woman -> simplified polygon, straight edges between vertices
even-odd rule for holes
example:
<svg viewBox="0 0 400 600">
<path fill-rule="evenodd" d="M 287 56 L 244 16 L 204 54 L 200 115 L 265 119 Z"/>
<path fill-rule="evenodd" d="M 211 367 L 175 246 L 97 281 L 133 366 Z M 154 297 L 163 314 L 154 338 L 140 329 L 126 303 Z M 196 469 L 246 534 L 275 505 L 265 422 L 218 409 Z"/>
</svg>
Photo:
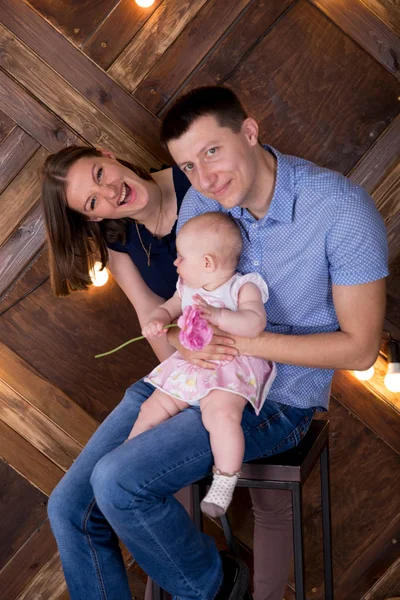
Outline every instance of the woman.
<svg viewBox="0 0 400 600">
<path fill-rule="evenodd" d="M 149 174 L 105 152 L 88 147 L 68 147 L 49 157 L 45 162 L 42 197 L 49 247 L 52 290 L 59 296 L 68 295 L 70 291 L 86 289 L 90 284 L 89 270 L 98 258 L 109 267 L 114 277 L 133 305 L 141 325 L 152 309 L 174 294 L 177 276 L 173 262 L 176 257 L 175 241 L 177 217 L 183 198 L 190 184 L 183 173 L 176 167 Z M 125 399 L 103 423 L 51 496 L 49 503 L 50 520 L 58 545 L 71 597 L 80 598 L 89 585 L 103 589 L 107 581 L 118 581 L 120 598 L 130 597 L 125 574 L 115 535 L 96 505 L 90 485 L 90 477 L 97 462 L 128 436 L 135 414 Z M 288 492 L 252 490 L 252 497 L 255 520 L 254 550 L 255 554 L 255 600 L 280 600 L 283 596 L 292 549 L 290 496 Z M 177 348 L 189 361 L 194 357 L 179 345 L 176 332 L 171 329 L 167 339 L 162 338 L 152 341 L 152 347 L 159 360 L 164 360 Z M 202 353 L 196 353 L 196 358 L 223 360 L 237 352 L 227 346 L 224 336 L 214 336 L 213 341 Z M 101 560 L 105 552 L 108 561 Z M 187 494 L 184 504 L 189 505 Z"/>
</svg>

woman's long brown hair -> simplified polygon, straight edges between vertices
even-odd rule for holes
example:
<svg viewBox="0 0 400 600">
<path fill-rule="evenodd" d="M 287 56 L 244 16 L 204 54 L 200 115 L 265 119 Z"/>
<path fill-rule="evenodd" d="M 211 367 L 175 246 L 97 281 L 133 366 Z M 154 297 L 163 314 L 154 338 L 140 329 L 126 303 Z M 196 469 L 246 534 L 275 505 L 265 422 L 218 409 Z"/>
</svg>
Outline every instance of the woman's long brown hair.
<svg viewBox="0 0 400 600">
<path fill-rule="evenodd" d="M 43 167 L 42 201 L 49 251 L 49 261 L 51 281 L 53 292 L 58 296 L 67 296 L 72 290 L 86 290 L 91 283 L 89 272 L 93 267 L 96 260 L 100 260 L 104 268 L 108 261 L 108 243 L 119 241 L 125 243 L 127 226 L 129 222 L 127 218 L 111 220 L 105 219 L 99 222 L 89 221 L 84 215 L 69 208 L 66 198 L 66 180 L 69 169 L 79 159 L 85 157 L 102 157 L 102 152 L 91 147 L 69 146 L 48 157 Z M 152 180 L 151 176 L 146 171 L 118 158 L 119 162 L 137 174 L 141 179 Z"/>
</svg>

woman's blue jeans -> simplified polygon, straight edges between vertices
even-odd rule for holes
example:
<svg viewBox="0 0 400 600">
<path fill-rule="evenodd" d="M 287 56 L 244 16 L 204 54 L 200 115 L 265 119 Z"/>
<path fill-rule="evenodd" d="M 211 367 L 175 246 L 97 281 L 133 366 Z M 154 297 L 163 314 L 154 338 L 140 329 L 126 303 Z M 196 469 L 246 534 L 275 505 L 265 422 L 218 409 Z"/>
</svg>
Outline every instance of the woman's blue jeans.
<svg viewBox="0 0 400 600">
<path fill-rule="evenodd" d="M 196 530 L 185 509 L 173 496 L 177 491 L 211 472 L 213 461 L 208 434 L 202 423 L 200 409 L 191 407 L 171 419 L 125 443 L 142 404 L 155 389 L 141 380 L 128 389 L 122 401 L 101 425 L 50 496 L 48 509 L 51 526 L 57 542 L 71 600 L 132 600 L 118 542 L 120 538 L 146 573 L 165 589 L 182 600 L 213 600 L 222 582 L 221 561 L 213 539 Z M 282 452 L 296 445 L 307 431 L 313 415 L 313 409 L 300 409 L 267 401 L 258 417 L 249 403 L 244 410 L 242 424 L 245 437 L 245 460 Z"/>
</svg>

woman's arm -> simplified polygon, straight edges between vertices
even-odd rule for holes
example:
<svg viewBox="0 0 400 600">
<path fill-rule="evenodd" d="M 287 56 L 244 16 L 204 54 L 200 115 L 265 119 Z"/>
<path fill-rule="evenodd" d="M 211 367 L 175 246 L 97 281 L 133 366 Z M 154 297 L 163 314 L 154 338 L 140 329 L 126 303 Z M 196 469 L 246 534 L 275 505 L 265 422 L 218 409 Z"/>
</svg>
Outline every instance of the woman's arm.
<svg viewBox="0 0 400 600">
<path fill-rule="evenodd" d="M 141 328 L 146 324 L 150 312 L 165 302 L 165 300 L 151 291 L 142 278 L 138 269 L 127 254 L 109 250 L 109 268 L 114 278 L 132 304 L 136 312 Z M 155 340 L 151 340 L 150 344 L 159 361 L 163 361 L 175 351 L 175 348 L 168 343 L 167 337 L 165 335 Z"/>
<path fill-rule="evenodd" d="M 201 309 L 201 315 L 208 320 L 211 324 L 216 326 L 223 331 L 230 334 L 252 338 L 256 337 L 266 328 L 266 315 L 260 291 L 255 284 L 248 282 L 243 285 L 240 289 L 238 297 L 238 310 L 234 311 L 224 308 L 219 308 L 211 306 L 199 295 L 194 296 L 195 305 Z"/>
</svg>

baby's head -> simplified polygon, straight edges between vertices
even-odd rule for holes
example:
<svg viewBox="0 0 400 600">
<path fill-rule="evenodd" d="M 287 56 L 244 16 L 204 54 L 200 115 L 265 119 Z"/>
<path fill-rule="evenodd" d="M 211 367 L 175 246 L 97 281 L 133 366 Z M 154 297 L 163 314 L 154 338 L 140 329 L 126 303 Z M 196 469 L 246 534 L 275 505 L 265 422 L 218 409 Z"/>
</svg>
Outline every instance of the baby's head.
<svg viewBox="0 0 400 600">
<path fill-rule="evenodd" d="M 229 215 L 221 212 L 208 212 L 193 218 L 186 222 L 177 235 L 177 250 L 178 256 L 175 262 L 178 273 L 182 278 L 185 284 L 192 288 L 198 288 L 212 283 L 216 283 L 221 279 L 234 274 L 238 264 L 242 248 L 242 239 L 239 227 Z"/>
</svg>

